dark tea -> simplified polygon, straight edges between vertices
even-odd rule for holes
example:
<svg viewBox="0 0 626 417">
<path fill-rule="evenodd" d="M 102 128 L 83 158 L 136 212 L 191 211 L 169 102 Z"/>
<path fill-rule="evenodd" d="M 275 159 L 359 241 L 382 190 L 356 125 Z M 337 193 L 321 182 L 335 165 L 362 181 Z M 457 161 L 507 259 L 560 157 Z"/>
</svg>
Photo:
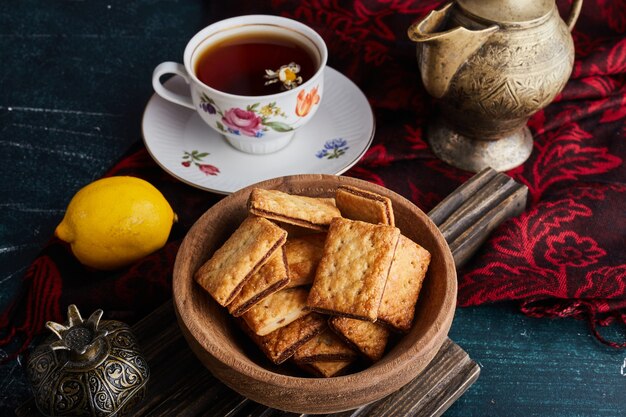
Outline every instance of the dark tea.
<svg viewBox="0 0 626 417">
<path fill-rule="evenodd" d="M 278 93 L 286 90 L 286 84 L 276 79 L 272 82 L 268 82 L 267 70 L 277 73 L 281 67 L 294 63 L 300 67 L 296 75 L 301 78 L 301 82 L 305 82 L 313 76 L 317 69 L 317 64 L 311 52 L 302 44 L 294 38 L 278 34 L 260 33 L 246 33 L 232 36 L 207 47 L 199 55 L 195 65 L 195 73 L 199 80 L 211 87 L 220 91 L 232 94 L 250 96 L 258 96 Z"/>
</svg>

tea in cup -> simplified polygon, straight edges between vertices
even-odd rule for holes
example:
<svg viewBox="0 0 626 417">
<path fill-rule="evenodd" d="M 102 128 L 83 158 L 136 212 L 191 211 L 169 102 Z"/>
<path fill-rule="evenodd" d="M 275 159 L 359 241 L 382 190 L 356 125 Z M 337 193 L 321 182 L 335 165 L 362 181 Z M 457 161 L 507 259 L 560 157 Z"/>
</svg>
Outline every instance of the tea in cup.
<svg viewBox="0 0 626 417">
<path fill-rule="evenodd" d="M 311 28 L 301 23 L 284 17 L 265 15 L 249 15 L 222 20 L 203 29 L 190 40 L 184 51 L 183 64 L 172 62 L 163 62 L 155 68 L 152 79 L 154 90 L 164 99 L 195 110 L 208 125 L 226 138 L 231 145 L 244 152 L 258 154 L 275 152 L 288 144 L 297 130 L 310 121 L 319 107 L 323 93 L 324 71 L 327 59 L 327 48 L 322 38 Z M 160 78 L 167 73 L 181 76 L 190 86 L 190 96 L 174 93 L 162 84 Z"/>
</svg>

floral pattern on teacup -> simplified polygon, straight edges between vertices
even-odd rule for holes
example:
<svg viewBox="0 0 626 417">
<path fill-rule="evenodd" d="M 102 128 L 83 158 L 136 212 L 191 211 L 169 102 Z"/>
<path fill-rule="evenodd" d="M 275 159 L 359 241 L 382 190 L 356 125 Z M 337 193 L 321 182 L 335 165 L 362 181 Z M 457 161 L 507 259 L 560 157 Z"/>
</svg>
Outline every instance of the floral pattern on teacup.
<svg viewBox="0 0 626 417">
<path fill-rule="evenodd" d="M 204 111 L 210 114 L 218 114 L 221 118 L 216 121 L 216 127 L 222 132 L 237 135 L 241 135 L 260 138 L 270 129 L 279 132 L 289 132 L 294 128 L 286 123 L 275 119 L 278 117 L 287 118 L 287 115 L 273 101 L 262 106 L 260 102 L 249 105 L 244 109 L 234 107 L 222 112 L 213 99 L 203 92 L 200 97 L 200 108 Z"/>
<path fill-rule="evenodd" d="M 221 119 L 222 125 L 220 125 L 218 121 L 218 127 L 223 131 L 225 130 L 224 125 L 230 133 L 239 134 L 252 137 L 261 137 L 263 132 L 263 127 L 262 118 L 259 116 L 252 110 L 245 110 L 238 108 L 232 108 L 225 111 Z"/>
<path fill-rule="evenodd" d="M 184 151 L 182 159 L 181 165 L 187 168 L 193 165 L 197 167 L 200 171 L 207 175 L 217 176 L 220 172 L 219 168 L 215 166 L 209 164 L 205 164 L 203 160 L 206 156 L 211 155 L 207 152 L 200 152 L 197 150 L 193 150 L 192 152 Z"/>
<path fill-rule="evenodd" d="M 317 86 L 307 93 L 304 89 L 300 91 L 297 97 L 296 110 L 296 114 L 301 117 L 306 116 L 310 111 L 313 105 L 317 105 L 320 101 L 320 97 L 318 91 L 319 86 Z"/>
<path fill-rule="evenodd" d="M 331 159 L 336 159 L 343 155 L 349 148 L 345 139 L 341 138 L 334 138 L 336 139 L 327 140 L 324 145 L 323 149 L 320 150 L 315 154 L 317 158 L 322 159 L 322 158 Z"/>
</svg>

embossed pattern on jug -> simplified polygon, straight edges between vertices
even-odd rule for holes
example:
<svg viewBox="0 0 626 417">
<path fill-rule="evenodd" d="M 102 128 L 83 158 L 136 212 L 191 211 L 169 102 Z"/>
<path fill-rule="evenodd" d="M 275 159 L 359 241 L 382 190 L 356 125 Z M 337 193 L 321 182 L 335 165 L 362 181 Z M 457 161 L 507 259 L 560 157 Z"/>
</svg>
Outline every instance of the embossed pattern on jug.
<svg viewBox="0 0 626 417">
<path fill-rule="evenodd" d="M 496 123 L 501 119 L 509 124 L 512 119 L 520 119 L 520 124 L 524 124 L 531 115 L 549 104 L 563 88 L 571 73 L 574 56 L 574 48 L 572 39 L 565 23 L 557 16 L 547 16 L 544 22 L 533 27 L 523 26 L 517 29 L 501 30 L 493 35 L 465 64 L 456 74 L 444 99 L 446 110 L 484 119 L 484 123 Z M 457 14 L 452 19 L 454 25 L 468 25 L 465 16 Z"/>
</svg>

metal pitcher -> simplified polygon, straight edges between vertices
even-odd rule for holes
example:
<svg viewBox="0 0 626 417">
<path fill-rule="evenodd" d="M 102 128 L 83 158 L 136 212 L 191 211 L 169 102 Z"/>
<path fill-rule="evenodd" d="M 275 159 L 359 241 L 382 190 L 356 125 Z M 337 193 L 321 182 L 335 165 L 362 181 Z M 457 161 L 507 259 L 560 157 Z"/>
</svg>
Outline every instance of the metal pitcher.
<svg viewBox="0 0 626 417">
<path fill-rule="evenodd" d="M 530 116 L 550 103 L 564 87 L 571 74 L 574 58 L 574 44 L 570 33 L 580 13 L 583 0 L 574 0 L 566 22 L 561 19 L 554 0 L 458 0 L 432 12 L 409 28 L 408 35 L 417 45 L 418 62 L 425 89 L 438 101 L 440 116 L 428 129 L 427 134 L 432 150 L 437 156 L 450 164 L 469 171 L 477 172 L 488 166 L 500 171 L 509 170 L 522 164 L 532 152 L 532 136 L 526 124 Z"/>
</svg>

